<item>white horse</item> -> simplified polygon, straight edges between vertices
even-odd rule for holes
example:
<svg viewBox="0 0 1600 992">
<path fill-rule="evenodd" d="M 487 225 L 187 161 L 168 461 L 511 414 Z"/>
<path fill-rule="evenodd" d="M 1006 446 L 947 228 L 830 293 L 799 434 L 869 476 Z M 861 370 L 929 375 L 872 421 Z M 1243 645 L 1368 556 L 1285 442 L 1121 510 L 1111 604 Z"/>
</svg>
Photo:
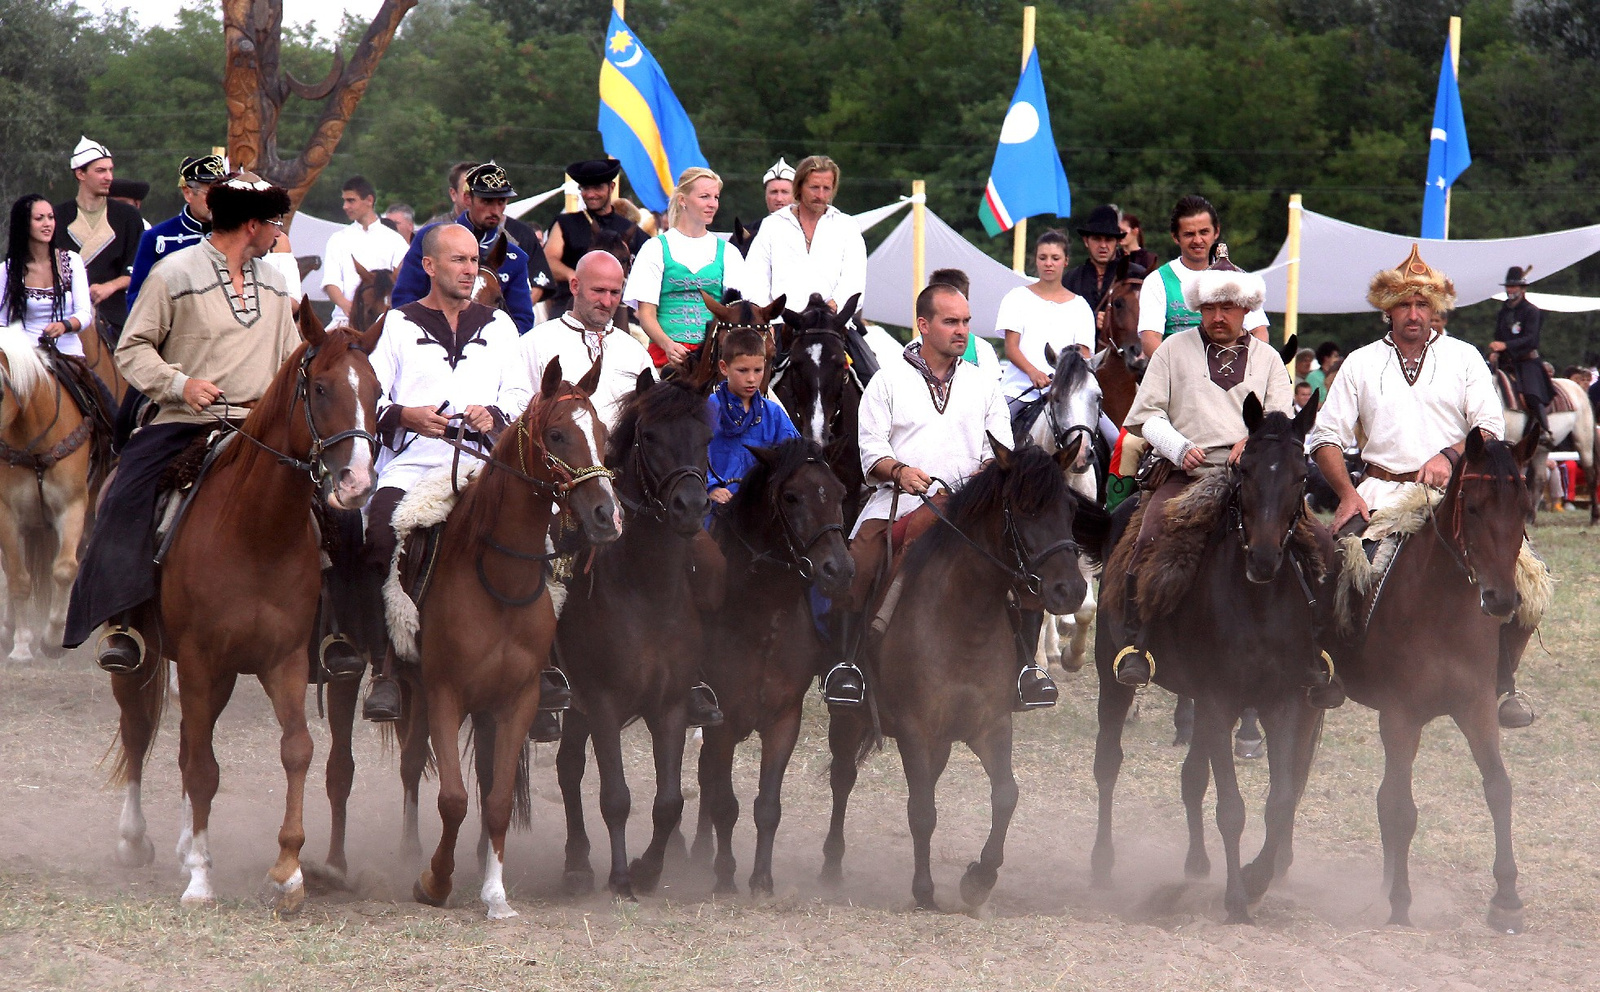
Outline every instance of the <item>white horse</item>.
<svg viewBox="0 0 1600 992">
<path fill-rule="evenodd" d="M 1595 463 L 1596 435 L 1595 415 L 1586 391 L 1577 383 L 1567 378 L 1557 378 L 1552 380 L 1556 391 L 1568 400 L 1572 410 L 1548 412 L 1547 417 L 1555 445 L 1559 446 L 1570 438 L 1579 458 L 1579 463 L 1591 485 L 1591 520 L 1600 510 L 1593 502 L 1594 485 L 1596 481 Z M 1545 492 L 1548 470 L 1548 450 L 1541 446 L 1532 462 L 1532 488 L 1536 499 Z M 1514 444 L 1522 438 L 1529 418 L 1523 411 L 1504 409 L 1506 441 Z"/>
</svg>

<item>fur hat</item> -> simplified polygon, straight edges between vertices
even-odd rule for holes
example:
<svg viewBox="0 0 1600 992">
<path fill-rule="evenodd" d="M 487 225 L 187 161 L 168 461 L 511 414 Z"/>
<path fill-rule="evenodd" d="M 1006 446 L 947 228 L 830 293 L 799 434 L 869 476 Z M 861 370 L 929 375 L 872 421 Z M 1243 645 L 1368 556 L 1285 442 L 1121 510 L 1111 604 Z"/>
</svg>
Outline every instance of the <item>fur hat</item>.
<svg viewBox="0 0 1600 992">
<path fill-rule="evenodd" d="M 1394 269 L 1380 270 L 1372 279 L 1367 297 L 1369 303 L 1380 311 L 1388 311 L 1413 294 L 1420 294 L 1434 311 L 1447 311 L 1455 308 L 1456 292 L 1452 281 L 1423 261 L 1418 246 L 1415 242 L 1407 259 Z"/>
<path fill-rule="evenodd" d="M 286 190 L 270 183 L 250 171 L 241 171 L 230 175 L 209 187 L 207 194 L 207 204 L 213 216 L 213 228 L 224 232 L 238 229 L 250 220 L 271 221 L 290 212 L 292 208 L 290 196 Z"/>
<path fill-rule="evenodd" d="M 1264 281 L 1257 275 L 1241 270 L 1230 261 L 1226 245 L 1218 243 L 1215 261 L 1185 288 L 1184 303 L 1188 309 L 1198 311 L 1204 303 L 1233 302 L 1248 311 L 1257 310 L 1264 304 L 1266 292 Z"/>
</svg>

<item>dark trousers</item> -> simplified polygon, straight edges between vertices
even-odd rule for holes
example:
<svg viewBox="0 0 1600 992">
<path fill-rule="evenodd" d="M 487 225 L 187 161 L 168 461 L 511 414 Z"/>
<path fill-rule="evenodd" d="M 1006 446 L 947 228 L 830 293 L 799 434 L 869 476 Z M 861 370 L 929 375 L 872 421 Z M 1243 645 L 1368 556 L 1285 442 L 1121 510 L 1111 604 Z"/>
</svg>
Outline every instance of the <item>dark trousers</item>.
<svg viewBox="0 0 1600 992">
<path fill-rule="evenodd" d="M 167 466 L 211 426 L 191 424 L 162 424 L 149 427 L 135 434 L 123 448 L 118 469 L 104 497 L 72 591 L 63 644 L 70 648 L 81 644 L 103 623 L 150 600 L 156 594 L 154 515 L 158 483 Z"/>
</svg>

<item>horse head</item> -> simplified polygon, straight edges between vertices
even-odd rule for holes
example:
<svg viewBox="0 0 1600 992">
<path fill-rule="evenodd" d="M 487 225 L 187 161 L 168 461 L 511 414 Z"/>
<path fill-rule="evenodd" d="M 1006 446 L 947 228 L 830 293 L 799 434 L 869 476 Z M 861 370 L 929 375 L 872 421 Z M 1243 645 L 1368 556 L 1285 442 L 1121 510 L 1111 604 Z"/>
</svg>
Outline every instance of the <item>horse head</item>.
<svg viewBox="0 0 1600 992">
<path fill-rule="evenodd" d="M 682 537 L 689 538 L 700 530 L 707 505 L 708 447 L 712 432 L 704 396 L 690 385 L 675 379 L 657 382 L 648 369 L 640 373 L 634 392 L 624 401 L 608 447 L 606 465 L 617 472 L 619 496 L 629 511 L 661 522 Z"/>
<path fill-rule="evenodd" d="M 838 313 L 831 310 L 819 294 L 813 293 L 805 309 L 797 313 L 785 308 L 778 346 L 783 373 L 776 387 L 779 398 L 796 419 L 796 426 L 805 437 L 826 448 L 840 434 L 843 426 L 842 414 L 849 403 L 859 403 L 859 396 L 850 382 L 849 361 L 844 333 L 859 301 L 859 295 L 852 296 Z"/>
<path fill-rule="evenodd" d="M 854 576 L 854 565 L 844 536 L 843 503 L 847 491 L 827 464 L 823 450 L 810 440 L 795 438 L 771 448 L 749 448 L 757 463 L 746 475 L 727 512 L 732 525 L 742 533 L 755 535 L 753 547 L 792 567 L 805 579 L 814 582 L 823 595 L 835 598 L 847 595 Z"/>
<path fill-rule="evenodd" d="M 351 299 L 351 311 L 348 316 L 350 326 L 359 330 L 366 329 L 391 307 L 391 298 L 395 283 L 393 269 L 368 270 L 357 260 L 355 264 L 360 282 Z"/>
<path fill-rule="evenodd" d="M 601 361 L 597 361 L 575 385 L 564 380 L 559 358 L 553 358 L 546 367 L 540 386 L 539 398 L 525 411 L 518 429 L 532 439 L 534 447 L 545 455 L 542 461 L 522 466 L 524 472 L 551 472 L 551 480 L 565 489 L 565 510 L 581 524 L 587 542 L 597 545 L 608 543 L 620 537 L 621 519 L 610 473 L 601 469 L 609 433 L 591 402 L 601 376 Z"/>
<path fill-rule="evenodd" d="M 1266 413 L 1258 397 L 1252 392 L 1246 398 L 1242 414 L 1249 435 L 1234 471 L 1236 519 L 1245 556 L 1245 575 L 1252 583 L 1265 584 L 1276 579 L 1286 549 L 1305 510 L 1308 470 L 1303 441 L 1315 420 L 1317 404 L 1315 398 L 1292 419 L 1281 412 Z"/>
<path fill-rule="evenodd" d="M 359 510 L 371 495 L 375 484 L 376 413 L 381 387 L 368 358 L 382 334 L 382 319 L 362 334 L 340 326 L 326 331 L 310 305 L 303 300 L 298 315 L 299 330 L 306 347 L 301 351 L 294 403 L 304 402 L 304 416 L 295 416 L 291 406 L 288 423 L 290 450 L 309 462 L 322 500 L 335 509 Z"/>
<path fill-rule="evenodd" d="M 1483 613 L 1498 618 L 1510 618 L 1522 603 L 1516 581 L 1516 565 L 1525 536 L 1525 526 L 1532 499 L 1524 482 L 1526 468 L 1537 451 L 1539 433 L 1530 430 L 1515 446 L 1495 439 L 1475 427 L 1467 433 L 1465 450 L 1453 472 L 1444 497 L 1435 512 L 1435 521 L 1455 560 L 1478 590 Z"/>
<path fill-rule="evenodd" d="M 507 305 L 499 276 L 499 270 L 504 264 L 507 256 L 508 246 L 506 233 L 502 231 L 497 237 L 489 252 L 480 258 L 478 277 L 474 283 L 471 295 L 472 301 L 494 309 L 507 310 Z"/>
<path fill-rule="evenodd" d="M 737 290 L 728 289 L 720 302 L 701 289 L 701 296 L 711 315 L 701 347 L 696 351 L 696 361 L 691 379 L 702 392 L 709 393 L 719 377 L 718 364 L 722 356 L 722 337 L 726 330 L 738 327 L 761 328 L 767 340 L 767 374 L 762 388 L 764 392 L 771 380 L 777 356 L 775 344 L 769 325 L 782 311 L 785 297 L 781 294 L 766 307 L 760 307 L 740 297 Z"/>
<path fill-rule="evenodd" d="M 1131 262 L 1127 255 L 1122 255 L 1117 260 L 1113 284 L 1099 304 L 1098 314 L 1104 316 L 1103 325 L 1099 330 L 1099 345 L 1115 350 L 1136 380 L 1141 379 L 1148 364 L 1138 333 L 1139 309 L 1139 295 L 1146 275 L 1143 267 Z"/>
<path fill-rule="evenodd" d="M 1102 389 L 1088 361 L 1084 359 L 1077 347 L 1067 347 L 1058 356 L 1053 346 L 1046 344 L 1045 359 L 1055 368 L 1051 384 L 1045 395 L 1046 415 L 1035 422 L 1035 440 L 1051 452 L 1065 449 L 1073 438 L 1082 439 L 1070 472 L 1081 473 L 1091 468 L 1094 455 L 1093 437 L 1099 426 L 1101 413 Z"/>
</svg>

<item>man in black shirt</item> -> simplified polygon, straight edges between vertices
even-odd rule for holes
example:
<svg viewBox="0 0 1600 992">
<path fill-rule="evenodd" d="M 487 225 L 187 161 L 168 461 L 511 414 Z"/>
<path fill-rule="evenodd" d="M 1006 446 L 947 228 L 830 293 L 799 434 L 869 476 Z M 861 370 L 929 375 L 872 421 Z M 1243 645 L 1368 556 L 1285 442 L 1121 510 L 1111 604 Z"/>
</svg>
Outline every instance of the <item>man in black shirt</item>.
<svg viewBox="0 0 1600 992">
<path fill-rule="evenodd" d="M 579 187 L 584 209 L 576 212 L 560 214 L 550 229 L 544 248 L 554 284 L 548 297 L 551 302 L 553 317 L 571 309 L 570 281 L 574 275 L 577 262 L 594 246 L 594 227 L 616 232 L 635 255 L 649 238 L 638 226 L 618 213 L 612 205 L 621 164 L 612 158 L 574 163 L 568 167 L 567 174 Z"/>
<path fill-rule="evenodd" d="M 90 286 L 90 297 L 99 319 L 107 325 L 108 338 L 115 343 L 127 318 L 126 291 L 145 225 L 138 210 L 124 202 L 108 199 L 115 173 L 112 155 L 105 146 L 83 137 L 69 161 L 80 187 L 76 197 L 55 206 L 56 226 L 54 248 L 79 252 L 85 265 Z"/>
<path fill-rule="evenodd" d="M 1542 311 L 1524 296 L 1529 268 L 1510 267 L 1504 285 L 1507 299 L 1498 314 L 1495 338 L 1489 345 L 1500 369 L 1508 375 L 1514 387 L 1521 395 L 1531 423 L 1536 423 L 1542 435 L 1549 436 L 1547 408 L 1553 398 L 1553 387 L 1538 350 L 1542 323 Z"/>
<path fill-rule="evenodd" d="M 1122 235 L 1116 208 L 1103 204 L 1092 211 L 1084 224 L 1077 229 L 1087 250 L 1087 258 L 1084 263 L 1070 270 L 1063 278 L 1064 287 L 1084 299 L 1092 311 L 1097 312 L 1099 304 L 1114 282 L 1119 241 Z"/>
</svg>

